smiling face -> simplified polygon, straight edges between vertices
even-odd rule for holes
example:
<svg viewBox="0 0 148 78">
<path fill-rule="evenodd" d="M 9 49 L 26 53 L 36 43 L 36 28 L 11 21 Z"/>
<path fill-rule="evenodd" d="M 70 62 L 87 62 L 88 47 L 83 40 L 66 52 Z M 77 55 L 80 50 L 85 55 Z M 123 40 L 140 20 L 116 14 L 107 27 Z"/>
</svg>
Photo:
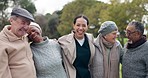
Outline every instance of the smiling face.
<svg viewBox="0 0 148 78">
<path fill-rule="evenodd" d="M 140 34 L 136 29 L 134 25 L 128 25 L 126 28 L 126 36 L 129 40 L 127 41 L 134 43 L 140 39 Z"/>
<path fill-rule="evenodd" d="M 21 37 L 25 35 L 29 27 L 30 21 L 30 20 L 20 16 L 13 16 L 10 18 L 11 28 L 10 29 L 12 33 L 14 33 L 17 37 Z"/>
<path fill-rule="evenodd" d="M 81 17 L 79 18 L 77 18 L 75 24 L 73 24 L 73 28 L 75 33 L 75 37 L 78 39 L 83 39 L 85 33 L 88 29 L 87 20 Z"/>
<path fill-rule="evenodd" d="M 113 44 L 116 42 L 117 34 L 118 36 L 118 31 L 114 31 L 104 36 L 105 40 Z"/>
<path fill-rule="evenodd" d="M 32 41 L 36 43 L 38 43 L 42 41 L 43 41 L 43 39 L 42 34 L 40 29 L 35 26 L 30 25 L 30 26 L 27 32 L 28 34 L 28 38 Z"/>
</svg>

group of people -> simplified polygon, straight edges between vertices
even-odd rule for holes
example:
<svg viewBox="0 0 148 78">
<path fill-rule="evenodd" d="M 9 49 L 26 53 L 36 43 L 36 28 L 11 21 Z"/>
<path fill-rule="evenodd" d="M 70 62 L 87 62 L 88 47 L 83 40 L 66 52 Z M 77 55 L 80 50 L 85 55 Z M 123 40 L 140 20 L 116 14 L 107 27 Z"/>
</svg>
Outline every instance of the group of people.
<svg viewBox="0 0 148 78">
<path fill-rule="evenodd" d="M 127 26 L 125 32 L 128 39 L 127 45 L 126 43 L 124 47 L 121 46 L 120 42 L 116 39 L 118 35 L 118 28 L 115 22 L 111 21 L 106 21 L 102 23 L 100 29 L 98 29 L 98 35 L 96 39 L 94 39 L 93 35 L 87 32 L 89 25 L 89 19 L 83 15 L 79 15 L 74 18 L 73 23 L 73 29 L 70 33 L 59 38 L 58 40 L 54 39 L 50 39 L 46 36 L 42 36 L 42 30 L 39 24 L 35 23 L 32 15 L 26 10 L 22 8 L 14 8 L 11 13 L 11 15 L 9 19 L 10 25 L 6 25 L 0 33 L 0 78 L 120 78 L 119 69 L 120 62 L 122 65 L 122 78 L 148 78 L 148 50 L 148 43 L 145 35 L 143 35 L 144 31 L 144 27 L 143 24 L 137 21 L 131 21 Z"/>
</svg>

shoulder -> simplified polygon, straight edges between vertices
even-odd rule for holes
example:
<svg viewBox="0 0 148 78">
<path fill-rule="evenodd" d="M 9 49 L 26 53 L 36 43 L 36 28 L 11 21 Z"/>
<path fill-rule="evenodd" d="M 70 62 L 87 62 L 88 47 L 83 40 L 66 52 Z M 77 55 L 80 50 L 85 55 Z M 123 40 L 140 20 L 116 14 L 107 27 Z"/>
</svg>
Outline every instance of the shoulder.
<svg viewBox="0 0 148 78">
<path fill-rule="evenodd" d="M 74 35 L 73 33 L 69 33 L 71 34 L 64 35 L 59 38 L 58 41 L 60 43 L 66 42 L 70 42 L 74 40 L 73 34 Z"/>
<path fill-rule="evenodd" d="M 58 40 L 56 39 L 48 39 L 49 43 L 57 44 L 58 46 Z"/>
<path fill-rule="evenodd" d="M 147 46 L 148 48 L 148 41 L 145 42 L 145 43 L 140 46 L 141 47 L 146 49 L 147 50 L 148 50 Z"/>
<path fill-rule="evenodd" d="M 89 37 L 93 37 L 93 34 L 89 33 L 87 33 L 85 34 Z"/>
<path fill-rule="evenodd" d="M 58 40 L 66 39 L 69 38 L 73 37 L 74 34 L 72 33 L 69 34 L 61 36 Z"/>
<path fill-rule="evenodd" d="M 90 33 L 86 33 L 87 38 L 91 41 L 94 42 L 94 38 L 93 34 Z"/>
</svg>

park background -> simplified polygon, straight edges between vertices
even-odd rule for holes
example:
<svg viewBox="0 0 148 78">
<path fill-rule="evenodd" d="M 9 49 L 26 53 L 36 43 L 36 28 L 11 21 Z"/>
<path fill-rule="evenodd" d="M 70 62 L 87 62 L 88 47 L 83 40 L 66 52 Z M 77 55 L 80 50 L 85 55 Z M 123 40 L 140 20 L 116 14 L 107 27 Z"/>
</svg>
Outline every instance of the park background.
<svg viewBox="0 0 148 78">
<path fill-rule="evenodd" d="M 54 38 L 58 39 L 61 36 L 70 33 L 72 29 L 72 26 L 74 17 L 80 14 L 82 14 L 86 15 L 89 19 L 90 21 L 88 33 L 91 33 L 95 36 L 93 37 L 97 37 L 98 33 L 98 29 L 100 28 L 101 23 L 103 23 L 105 21 L 110 20 L 116 22 L 117 26 L 118 26 L 120 35 L 118 36 L 118 40 L 120 41 L 122 45 L 124 45 L 127 39 L 126 39 L 124 31 L 127 25 L 130 21 L 139 21 L 143 23 L 145 27 L 145 33 L 147 36 L 148 26 L 148 0 L 111 0 L 107 3 L 95 0 L 74 0 L 70 2 L 63 6 L 64 7 L 60 10 L 57 10 L 52 13 L 41 14 L 37 13 L 37 9 L 35 6 L 34 1 L 36 0 L 1 0 L 0 3 L 0 30 L 7 24 L 9 24 L 8 19 L 10 15 L 10 14 L 9 10 L 14 7 L 16 7 L 18 6 L 26 9 L 34 15 L 35 21 L 36 22 L 40 25 L 43 31 L 43 35 L 45 36 L 45 35 L 49 37 L 50 38 Z"/>
<path fill-rule="evenodd" d="M 1 0 L 0 3 L 0 30 L 7 24 L 9 24 L 8 19 L 8 18 L 10 15 L 9 9 L 17 6 L 22 7 L 26 9 L 30 12 L 32 13 L 35 18 L 35 22 L 36 22 L 40 25 L 43 30 L 43 35 L 45 35 L 49 37 L 50 38 L 54 38 L 58 39 L 61 36 L 70 33 L 72 29 L 72 26 L 74 17 L 80 14 L 82 14 L 86 15 L 89 19 L 90 21 L 88 33 L 92 33 L 94 36 L 95 38 L 98 34 L 98 30 L 102 22 L 109 20 L 116 22 L 117 25 L 119 29 L 120 34 L 118 38 L 122 45 L 124 45 L 125 41 L 125 35 L 124 31 L 126 27 L 129 22 L 135 20 L 135 21 L 139 21 L 143 23 L 145 27 L 145 33 L 147 36 L 148 22 L 148 0 L 111 0 L 107 3 L 102 2 L 97 0 L 74 0 L 64 5 L 62 9 L 61 10 L 57 10 L 52 13 L 41 14 L 37 13 L 37 9 L 35 6 L 34 1 L 36 0 Z"/>
</svg>

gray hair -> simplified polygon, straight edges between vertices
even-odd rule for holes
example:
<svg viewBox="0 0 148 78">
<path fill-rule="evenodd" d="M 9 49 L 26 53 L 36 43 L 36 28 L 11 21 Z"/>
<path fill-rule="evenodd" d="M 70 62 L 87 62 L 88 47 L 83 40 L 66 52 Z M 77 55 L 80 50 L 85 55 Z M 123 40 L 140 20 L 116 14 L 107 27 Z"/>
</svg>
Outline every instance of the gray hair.
<svg viewBox="0 0 148 78">
<path fill-rule="evenodd" d="M 128 25 L 130 25 L 135 26 L 136 30 L 142 34 L 143 36 L 144 30 L 144 26 L 141 22 L 135 21 L 130 22 Z"/>
</svg>

